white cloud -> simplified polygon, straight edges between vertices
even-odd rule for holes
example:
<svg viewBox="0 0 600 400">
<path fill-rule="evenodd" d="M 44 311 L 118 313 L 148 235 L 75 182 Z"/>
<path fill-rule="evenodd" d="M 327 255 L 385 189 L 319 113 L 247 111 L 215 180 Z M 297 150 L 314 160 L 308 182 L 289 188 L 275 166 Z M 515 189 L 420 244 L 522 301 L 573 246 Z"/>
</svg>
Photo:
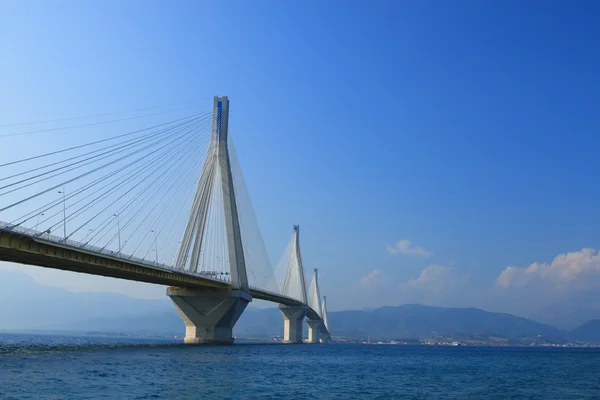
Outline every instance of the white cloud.
<svg viewBox="0 0 600 400">
<path fill-rule="evenodd" d="M 447 276 L 454 273 L 454 268 L 449 266 L 437 265 L 430 265 L 421 271 L 420 276 L 416 279 L 408 281 L 408 285 L 415 286 L 440 282 L 444 282 Z"/>
<path fill-rule="evenodd" d="M 410 240 L 404 239 L 399 241 L 394 245 L 388 245 L 386 248 L 389 253 L 394 255 L 399 253 L 401 254 L 416 255 L 424 257 L 430 257 L 431 253 L 420 247 L 412 246 Z"/>
<path fill-rule="evenodd" d="M 466 280 L 470 277 L 470 274 L 460 276 L 454 267 L 441 265 L 430 265 L 422 270 L 418 278 L 410 280 L 404 285 L 404 289 L 415 290 L 432 294 L 440 294 L 454 291 Z"/>
<path fill-rule="evenodd" d="M 354 307 L 393 305 L 415 303 L 435 306 L 454 307 L 477 307 L 492 311 L 505 312 L 528 317 L 539 310 L 550 305 L 561 304 L 582 295 L 600 293 L 600 251 L 585 248 L 578 251 L 557 255 L 546 262 L 540 261 L 520 267 L 512 265 L 496 272 L 487 280 L 480 274 L 485 273 L 485 264 L 478 266 L 479 277 L 474 277 L 459 263 L 449 262 L 442 264 L 432 264 L 417 270 L 411 275 L 408 269 L 374 269 L 361 278 L 359 288 L 370 296 L 354 296 L 350 294 L 344 301 L 349 304 L 358 304 Z M 401 253 L 394 245 L 394 254 Z"/>
<path fill-rule="evenodd" d="M 549 284 L 563 288 L 587 288 L 600 284 L 600 253 L 590 248 L 585 248 L 580 251 L 557 255 L 550 264 L 544 263 L 533 263 L 525 268 L 513 266 L 508 266 L 498 277 L 495 282 L 499 286 L 503 288 L 520 287 L 544 283 Z"/>
<path fill-rule="evenodd" d="M 381 274 L 381 270 L 376 269 L 372 271 L 366 276 L 361 278 L 360 279 L 360 286 L 365 287 L 371 286 L 377 279 Z"/>
</svg>

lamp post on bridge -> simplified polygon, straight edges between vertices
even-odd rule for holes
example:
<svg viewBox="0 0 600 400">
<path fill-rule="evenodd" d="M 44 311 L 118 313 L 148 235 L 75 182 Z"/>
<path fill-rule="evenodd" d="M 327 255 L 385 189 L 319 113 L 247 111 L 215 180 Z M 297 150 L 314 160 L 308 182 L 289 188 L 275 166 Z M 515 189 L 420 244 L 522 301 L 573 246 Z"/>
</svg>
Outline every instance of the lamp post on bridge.
<svg viewBox="0 0 600 400">
<path fill-rule="evenodd" d="M 117 218 L 118 232 L 118 254 L 120 257 L 121 248 L 121 244 L 120 227 L 120 221 L 119 214 L 112 214 Z"/>
<path fill-rule="evenodd" d="M 158 266 L 158 256 L 157 239 L 157 232 L 156 234 L 155 230 L 151 230 L 152 233 L 154 233 L 154 238 L 155 256 L 155 261 Z"/>
<path fill-rule="evenodd" d="M 64 185 L 62 191 L 58 191 L 58 193 L 63 195 L 63 219 L 64 237 L 65 242 L 67 237 L 66 217 L 66 200 L 65 195 L 66 197 L 66 191 Z"/>
<path fill-rule="evenodd" d="M 35 231 L 37 231 L 39 224 L 39 222 L 40 216 L 44 216 L 46 214 L 42 213 L 37 215 L 37 220 L 35 228 Z"/>
</svg>

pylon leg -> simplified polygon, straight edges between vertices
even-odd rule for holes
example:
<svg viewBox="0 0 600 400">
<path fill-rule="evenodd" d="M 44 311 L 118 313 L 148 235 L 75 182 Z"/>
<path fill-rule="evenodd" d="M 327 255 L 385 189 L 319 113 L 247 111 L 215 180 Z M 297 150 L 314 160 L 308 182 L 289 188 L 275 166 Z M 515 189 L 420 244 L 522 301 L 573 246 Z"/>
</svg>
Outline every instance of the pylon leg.
<svg viewBox="0 0 600 400">
<path fill-rule="evenodd" d="M 166 293 L 171 299 L 186 326 L 186 334 L 183 343 L 190 344 L 232 344 L 233 340 L 232 329 L 251 299 L 249 295 L 241 291 L 223 292 L 210 292 L 177 288 L 169 288 Z"/>
<path fill-rule="evenodd" d="M 280 305 L 279 307 L 284 319 L 284 338 L 283 343 L 302 343 L 302 321 L 308 309 L 304 306 L 300 307 L 291 307 Z"/>
</svg>

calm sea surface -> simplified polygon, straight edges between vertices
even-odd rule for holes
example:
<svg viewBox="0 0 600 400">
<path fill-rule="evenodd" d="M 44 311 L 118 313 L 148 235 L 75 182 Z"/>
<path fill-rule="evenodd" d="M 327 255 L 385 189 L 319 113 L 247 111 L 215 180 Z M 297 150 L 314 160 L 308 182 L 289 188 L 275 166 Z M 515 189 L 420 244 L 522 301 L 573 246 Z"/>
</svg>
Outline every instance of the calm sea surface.
<svg viewBox="0 0 600 400">
<path fill-rule="evenodd" d="M 504 348 L 431 347 L 388 345 L 312 345 L 240 344 L 224 347 L 183 346 L 173 340 L 64 336 L 0 334 L 0 399 L 209 399 L 218 398 L 241 399 L 388 399 L 392 398 L 437 399 L 507 399 L 511 398 L 550 399 L 600 398 L 600 350 L 588 349 Z"/>
</svg>

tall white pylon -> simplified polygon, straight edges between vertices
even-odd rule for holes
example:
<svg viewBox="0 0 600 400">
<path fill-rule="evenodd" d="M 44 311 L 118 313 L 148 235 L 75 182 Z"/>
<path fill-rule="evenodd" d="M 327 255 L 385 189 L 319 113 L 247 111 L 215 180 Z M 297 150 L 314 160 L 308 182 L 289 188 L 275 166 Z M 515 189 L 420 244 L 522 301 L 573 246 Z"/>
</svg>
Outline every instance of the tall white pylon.
<svg viewBox="0 0 600 400">
<path fill-rule="evenodd" d="M 286 273 L 282 289 L 282 293 L 286 296 L 299 300 L 305 305 L 308 303 L 306 289 L 304 272 L 300 250 L 299 237 L 299 228 L 298 224 L 293 226 L 292 246 L 287 265 Z"/>
<path fill-rule="evenodd" d="M 229 100 L 225 97 L 215 97 L 213 105 L 213 120 L 211 141 L 193 203 L 187 226 L 178 251 L 175 267 L 186 271 L 209 274 L 216 272 L 229 275 L 231 279 L 232 291 L 226 291 L 202 289 L 190 289 L 183 287 L 168 287 L 167 292 L 186 326 L 185 344 L 231 344 L 234 340 L 232 331 L 233 327 L 252 298 L 249 291 L 241 232 L 227 141 Z M 219 257 L 212 258 L 214 247 L 220 248 Z M 215 246 L 215 235 L 220 238 L 220 242 Z M 221 222 L 215 225 L 215 219 Z"/>
<path fill-rule="evenodd" d="M 212 137 L 196 192 L 187 226 L 176 258 L 175 267 L 193 272 L 198 272 L 203 244 L 206 239 L 207 218 L 212 201 L 222 201 L 228 258 L 232 289 L 249 292 L 249 285 L 246 270 L 240 225 L 230 162 L 228 143 L 228 126 L 229 102 L 227 97 L 214 97 Z M 213 189 L 221 187 L 221 196 L 213 196 Z"/>
<path fill-rule="evenodd" d="M 322 307 L 322 314 L 323 324 L 327 330 L 329 332 L 330 332 L 329 327 L 327 312 L 326 301 L 326 296 L 323 296 Z"/>
<path fill-rule="evenodd" d="M 313 309 L 318 315 L 318 316 L 322 318 L 322 310 L 321 303 L 320 299 L 321 299 L 318 281 L 318 269 L 314 269 L 314 275 L 309 289 L 308 296 L 308 303 L 309 307 Z"/>
</svg>

